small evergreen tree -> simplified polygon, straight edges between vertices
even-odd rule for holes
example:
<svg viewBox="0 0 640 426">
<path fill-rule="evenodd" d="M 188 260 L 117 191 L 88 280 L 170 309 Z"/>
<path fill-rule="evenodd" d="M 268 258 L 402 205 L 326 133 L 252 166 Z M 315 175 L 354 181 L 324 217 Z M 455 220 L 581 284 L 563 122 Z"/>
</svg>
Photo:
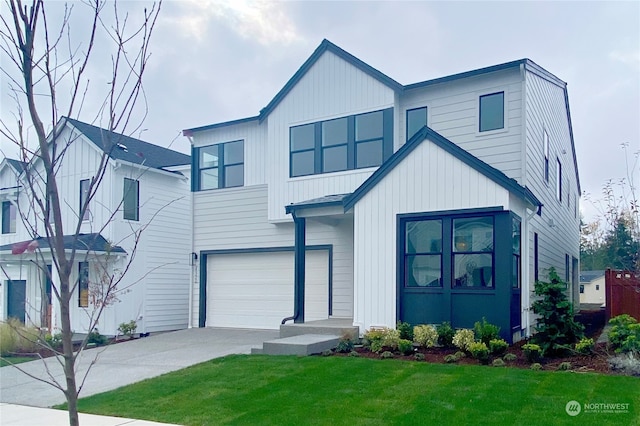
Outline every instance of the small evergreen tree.
<svg viewBox="0 0 640 426">
<path fill-rule="evenodd" d="M 535 294 L 541 297 L 532 304 L 532 309 L 539 317 L 535 327 L 536 333 L 532 340 L 541 347 L 543 356 L 559 355 L 570 349 L 572 345 L 583 337 L 583 326 L 574 319 L 573 307 L 566 295 L 567 284 L 559 278 L 554 268 L 549 269 L 549 282 L 537 281 L 535 287 Z"/>
</svg>

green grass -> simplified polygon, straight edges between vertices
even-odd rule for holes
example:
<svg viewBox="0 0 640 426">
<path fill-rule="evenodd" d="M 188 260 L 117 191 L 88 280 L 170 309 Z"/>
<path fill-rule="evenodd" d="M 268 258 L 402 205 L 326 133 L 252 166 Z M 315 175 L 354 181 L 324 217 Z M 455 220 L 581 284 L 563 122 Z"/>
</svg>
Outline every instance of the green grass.
<svg viewBox="0 0 640 426">
<path fill-rule="evenodd" d="M 80 400 L 79 409 L 84 412 L 190 425 L 246 424 L 307 425 L 470 424 L 603 425 L 640 424 L 640 382 L 639 378 L 565 372 L 550 372 L 480 366 L 434 364 L 403 361 L 337 357 L 280 357 L 239 355 L 218 359 L 113 391 Z M 566 415 L 565 406 L 571 400 L 586 403 L 629 403 L 629 414 L 582 413 L 575 417 Z"/>
<path fill-rule="evenodd" d="M 3 356 L 0 360 L 0 367 L 3 367 L 8 366 L 12 364 L 18 364 L 35 360 L 38 358 L 30 357 L 8 356 Z"/>
</svg>

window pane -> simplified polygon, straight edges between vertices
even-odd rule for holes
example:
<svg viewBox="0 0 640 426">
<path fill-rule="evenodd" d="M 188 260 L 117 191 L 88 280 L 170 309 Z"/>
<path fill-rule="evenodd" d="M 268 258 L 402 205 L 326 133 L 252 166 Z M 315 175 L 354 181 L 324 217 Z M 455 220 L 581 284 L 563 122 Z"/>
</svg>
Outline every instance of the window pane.
<svg viewBox="0 0 640 426">
<path fill-rule="evenodd" d="M 382 140 L 373 140 L 375 141 L 356 143 L 356 167 L 360 168 L 378 166 L 382 164 L 383 160 L 383 144 Z"/>
<path fill-rule="evenodd" d="M 235 141 L 237 142 L 224 143 L 224 165 L 232 164 L 243 163 L 244 154 L 243 149 L 244 144 L 243 141 Z"/>
<path fill-rule="evenodd" d="M 493 217 L 482 217 L 478 218 L 453 219 L 454 229 L 454 251 L 459 252 L 480 252 L 493 251 Z"/>
<path fill-rule="evenodd" d="M 213 168 L 211 169 L 201 170 L 200 175 L 200 190 L 214 189 L 218 189 L 218 168 Z"/>
<path fill-rule="evenodd" d="M 85 179 L 87 180 L 81 180 L 80 183 L 80 200 L 79 211 L 82 211 L 82 209 L 89 195 L 89 183 L 90 183 L 89 179 Z M 83 220 L 88 220 L 89 218 L 89 210 L 88 205 L 83 216 Z"/>
<path fill-rule="evenodd" d="M 406 281 L 405 286 L 409 287 L 413 287 L 417 286 L 422 287 L 426 286 L 431 287 L 442 287 L 441 255 L 415 255 L 406 257 Z"/>
<path fill-rule="evenodd" d="M 332 147 L 323 149 L 323 172 L 329 172 L 347 170 L 347 146 L 342 146 Z"/>
<path fill-rule="evenodd" d="M 559 159 L 557 160 L 556 175 L 556 194 L 558 201 L 562 201 L 562 166 Z"/>
<path fill-rule="evenodd" d="M 342 144 L 347 144 L 347 118 L 342 118 L 340 119 L 326 121 L 322 123 L 322 146 L 328 146 Z"/>
<path fill-rule="evenodd" d="M 89 262 L 79 262 L 78 288 L 79 292 L 79 296 L 78 307 L 89 307 Z"/>
<path fill-rule="evenodd" d="M 374 112 L 355 116 L 355 121 L 356 141 L 358 141 L 383 137 L 383 112 L 381 111 Z"/>
<path fill-rule="evenodd" d="M 521 225 L 520 221 L 514 218 L 512 221 L 512 246 L 513 254 L 520 255 L 521 239 Z"/>
<path fill-rule="evenodd" d="M 306 125 L 293 127 L 290 130 L 290 135 L 291 151 L 295 151 L 314 148 L 314 124 L 310 124 Z"/>
<path fill-rule="evenodd" d="M 16 231 L 17 209 L 10 201 L 3 201 L 2 204 L 2 234 L 15 233 Z"/>
<path fill-rule="evenodd" d="M 138 188 L 139 188 L 138 181 L 130 179 L 124 178 L 123 201 L 123 218 L 129 220 L 138 220 L 139 193 Z"/>
<path fill-rule="evenodd" d="M 427 124 L 427 107 L 413 109 L 407 111 L 407 141 L 414 136 L 417 131 Z"/>
<path fill-rule="evenodd" d="M 512 287 L 515 288 L 520 288 L 520 256 L 514 255 L 511 257 L 513 258 L 512 263 Z"/>
<path fill-rule="evenodd" d="M 243 186 L 244 182 L 244 165 L 242 164 L 230 166 L 225 167 L 225 187 L 232 187 Z"/>
<path fill-rule="evenodd" d="M 406 253 L 440 253 L 442 250 L 442 220 L 425 220 L 427 221 L 408 222 L 406 225 Z"/>
<path fill-rule="evenodd" d="M 219 159 L 218 150 L 218 145 L 208 146 L 199 148 L 200 157 L 199 162 L 200 168 L 204 168 L 217 167 Z"/>
<path fill-rule="evenodd" d="M 304 151 L 306 152 L 291 153 L 291 176 L 298 176 L 309 175 L 314 173 L 314 151 Z"/>
<path fill-rule="evenodd" d="M 480 97 L 480 131 L 487 131 L 504 128 L 504 92 L 497 93 L 483 96 Z"/>
<path fill-rule="evenodd" d="M 454 254 L 454 287 L 479 287 L 488 288 L 493 287 L 493 279 L 492 254 Z"/>
</svg>

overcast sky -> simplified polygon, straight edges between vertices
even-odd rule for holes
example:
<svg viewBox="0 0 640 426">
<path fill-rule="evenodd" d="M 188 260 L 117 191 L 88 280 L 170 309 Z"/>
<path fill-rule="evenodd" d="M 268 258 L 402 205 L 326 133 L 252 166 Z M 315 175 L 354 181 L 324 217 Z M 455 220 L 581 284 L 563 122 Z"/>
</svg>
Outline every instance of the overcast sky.
<svg viewBox="0 0 640 426">
<path fill-rule="evenodd" d="M 620 144 L 628 142 L 631 162 L 640 148 L 640 2 L 346 2 L 274 2 L 181 0 L 164 2 L 152 44 L 152 55 L 145 77 L 145 90 L 149 105 L 148 118 L 136 136 L 153 143 L 188 152 L 189 142 L 179 134 L 183 129 L 257 115 L 325 38 L 329 40 L 402 84 L 408 84 L 527 57 L 567 82 L 582 190 L 598 198 L 605 180 L 623 178 L 625 156 Z M 6 96 L 6 79 L 2 76 L 2 117 L 6 121 L 12 105 Z M 14 149 L 4 140 L 0 140 L 3 154 L 14 157 Z M 581 207 L 589 219 L 594 213 L 583 198 Z M 143 7 L 143 2 L 131 2 L 125 5 L 133 11 Z M 61 8 L 65 3 L 47 1 L 48 9 Z M 87 112 L 87 117 L 79 116 L 79 120 L 92 121 L 92 116 Z M 102 77 L 97 65 L 94 83 Z M 640 184 L 640 171 L 636 169 L 636 185 Z"/>
</svg>

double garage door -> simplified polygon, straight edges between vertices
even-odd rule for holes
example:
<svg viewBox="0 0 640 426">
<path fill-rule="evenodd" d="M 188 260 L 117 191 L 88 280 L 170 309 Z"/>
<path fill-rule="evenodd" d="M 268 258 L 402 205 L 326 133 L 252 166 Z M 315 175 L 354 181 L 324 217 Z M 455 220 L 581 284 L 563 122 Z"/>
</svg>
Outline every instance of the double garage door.
<svg viewBox="0 0 640 426">
<path fill-rule="evenodd" d="M 277 329 L 283 318 L 293 315 L 294 277 L 294 251 L 274 251 L 254 253 L 213 254 L 207 255 L 207 309 L 206 326 L 215 327 L 255 328 L 262 329 Z M 308 250 L 306 254 L 305 301 L 305 321 L 310 321 L 329 318 L 329 250 Z"/>
</svg>

